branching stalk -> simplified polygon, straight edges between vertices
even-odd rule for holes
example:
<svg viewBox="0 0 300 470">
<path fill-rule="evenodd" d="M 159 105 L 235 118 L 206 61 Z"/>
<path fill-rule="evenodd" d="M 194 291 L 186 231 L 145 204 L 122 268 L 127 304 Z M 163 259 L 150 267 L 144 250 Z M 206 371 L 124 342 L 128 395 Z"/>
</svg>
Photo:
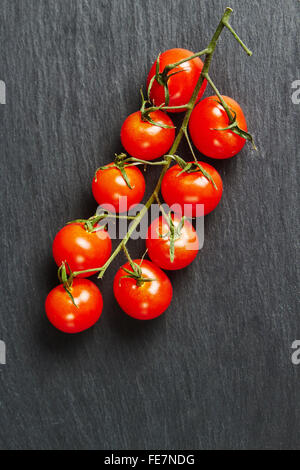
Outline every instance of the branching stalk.
<svg viewBox="0 0 300 470">
<path fill-rule="evenodd" d="M 190 117 L 197 100 L 198 95 L 202 85 L 209 71 L 212 58 L 219 38 L 224 27 L 229 27 L 227 22 L 232 12 L 232 8 L 226 8 L 222 18 L 215 32 L 207 49 L 205 50 L 206 56 L 203 68 L 191 98 L 187 106 L 188 108 L 184 117 L 182 125 L 166 158 L 167 163 L 163 168 L 155 188 L 151 196 L 150 196 L 142 210 L 137 214 L 136 219 L 132 222 L 126 235 L 122 241 L 119 244 L 108 260 L 104 265 L 101 270 L 98 277 L 102 278 L 105 272 L 111 263 L 127 243 L 133 233 L 145 215 L 159 193 L 163 179 L 172 161 L 172 158 L 175 154 L 183 137 L 186 134 Z M 240 44 L 242 42 L 236 38 Z"/>
<path fill-rule="evenodd" d="M 123 249 L 129 261 L 132 260 L 126 247 L 127 243 L 137 227 L 155 200 L 159 200 L 158 195 L 161 188 L 162 181 L 173 160 L 180 143 L 183 137 L 187 136 L 187 130 L 190 117 L 193 110 L 197 102 L 197 98 L 202 85 L 205 79 L 207 80 L 214 90 L 222 103 L 227 112 L 226 104 L 218 91 L 209 76 L 209 71 L 212 58 L 220 35 L 225 26 L 229 30 L 248 55 L 252 54 L 233 29 L 228 22 L 230 16 L 232 12 L 232 8 L 226 8 L 222 18 L 207 48 L 186 59 L 184 59 L 174 64 L 171 64 L 165 68 L 163 73 L 167 73 L 174 68 L 183 63 L 201 55 L 205 55 L 205 59 L 202 71 L 190 100 L 186 105 L 177 107 L 177 109 L 187 109 L 184 119 L 168 155 L 165 156 L 165 161 L 155 163 L 163 166 L 161 173 L 153 192 L 139 213 L 134 218 L 127 233 L 121 242 L 117 246 L 108 260 L 101 268 L 88 270 L 84 272 L 88 272 L 99 271 L 98 278 L 102 278 L 113 260 L 117 257 L 121 250 Z M 172 109 L 176 107 L 163 106 L 158 108 L 165 111 Z M 155 107 L 146 109 L 149 112 L 159 109 Z M 228 107 L 228 116 L 234 119 Z M 83 271 L 73 273 L 73 277 L 83 272 Z"/>
</svg>

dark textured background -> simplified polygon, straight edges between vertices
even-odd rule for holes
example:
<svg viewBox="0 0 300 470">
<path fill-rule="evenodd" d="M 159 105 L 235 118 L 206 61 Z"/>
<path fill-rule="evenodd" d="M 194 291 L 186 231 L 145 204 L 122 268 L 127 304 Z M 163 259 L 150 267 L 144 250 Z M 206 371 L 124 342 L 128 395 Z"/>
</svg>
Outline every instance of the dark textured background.
<svg viewBox="0 0 300 470">
<path fill-rule="evenodd" d="M 7 84 L 7 104 L 0 106 L 1 170 L 1 297 L 0 338 L 7 343 L 7 366 L 0 366 L 0 447 L 12 449 L 87 449 L 300 448 L 299 369 L 291 364 L 291 342 L 300 338 L 299 312 L 296 301 L 297 283 L 296 255 L 298 206 L 299 107 L 291 102 L 291 83 L 299 77 L 299 1 L 144 0 L 0 0 L 0 78 Z M 173 303 L 167 314 L 153 322 L 141 323 L 124 316 L 113 298 L 111 285 L 115 270 L 123 259 L 118 259 L 101 283 L 105 304 L 101 322 L 87 333 L 72 337 L 58 333 L 45 319 L 44 300 L 49 290 L 56 285 L 56 268 L 51 256 L 51 243 L 55 234 L 67 220 L 92 215 L 96 207 L 91 194 L 91 181 L 95 168 L 111 160 L 114 153 L 120 150 L 119 131 L 124 118 L 139 107 L 139 88 L 159 51 L 176 46 L 199 50 L 206 46 L 227 4 L 235 9 L 231 22 L 255 55 L 249 59 L 229 33 L 224 31 L 210 72 L 223 93 L 235 97 L 243 107 L 259 148 L 256 154 L 248 144 L 239 156 L 229 161 L 215 163 L 224 180 L 225 191 L 222 203 L 206 220 L 204 248 L 193 266 L 171 276 L 175 290 Z M 144 246 L 131 242 L 131 251 L 139 255 Z"/>
</svg>

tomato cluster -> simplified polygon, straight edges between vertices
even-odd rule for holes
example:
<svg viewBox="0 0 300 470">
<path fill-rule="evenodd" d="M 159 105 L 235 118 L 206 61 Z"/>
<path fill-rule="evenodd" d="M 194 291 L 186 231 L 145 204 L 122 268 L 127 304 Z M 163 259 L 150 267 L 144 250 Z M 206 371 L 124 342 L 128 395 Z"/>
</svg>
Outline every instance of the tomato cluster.
<svg viewBox="0 0 300 470">
<path fill-rule="evenodd" d="M 132 260 L 124 245 L 128 262 L 118 270 L 114 280 L 114 295 L 121 308 L 130 316 L 144 321 L 158 317 L 169 307 L 172 297 L 172 284 L 163 270 L 175 270 L 184 268 L 193 262 L 199 250 L 198 236 L 189 218 L 200 216 L 199 205 L 204 205 L 204 216 L 214 210 L 221 200 L 223 189 L 222 179 L 216 169 L 206 162 L 198 161 L 186 162 L 174 154 L 168 155 L 175 139 L 175 129 L 172 121 L 166 112 L 181 112 L 186 110 L 202 71 L 203 63 L 198 57 L 183 62 L 194 54 L 186 49 L 172 49 L 161 54 L 150 70 L 147 81 L 148 91 L 148 100 L 143 102 L 141 110 L 130 115 L 125 121 L 121 130 L 121 141 L 128 155 L 117 156 L 116 160 L 97 170 L 92 183 L 92 192 L 97 202 L 107 213 L 124 214 L 131 208 L 142 201 L 145 191 L 145 178 L 137 166 L 163 157 L 161 164 L 168 167 L 163 173 L 161 188 L 163 199 L 171 209 L 168 214 L 161 208 L 162 215 L 152 222 L 148 230 L 146 244 L 150 261 L 144 259 Z M 103 304 L 101 293 L 94 283 L 85 278 L 100 272 L 111 259 L 112 243 L 102 218 L 95 216 L 90 219 L 74 221 L 61 229 L 53 241 L 53 256 L 59 268 L 61 284 L 50 292 L 46 301 L 46 313 L 51 323 L 63 332 L 76 333 L 84 330 L 95 324 L 101 315 Z M 199 151 L 207 157 L 221 159 L 232 157 L 245 145 L 245 138 L 235 132 L 230 119 L 231 112 L 237 126 L 247 133 L 245 117 L 239 106 L 232 98 L 212 96 L 200 101 L 192 111 L 189 122 L 189 133 L 193 143 Z M 206 81 L 204 80 L 197 97 L 199 101 L 205 91 Z M 173 159 L 175 164 L 169 167 Z"/>
</svg>

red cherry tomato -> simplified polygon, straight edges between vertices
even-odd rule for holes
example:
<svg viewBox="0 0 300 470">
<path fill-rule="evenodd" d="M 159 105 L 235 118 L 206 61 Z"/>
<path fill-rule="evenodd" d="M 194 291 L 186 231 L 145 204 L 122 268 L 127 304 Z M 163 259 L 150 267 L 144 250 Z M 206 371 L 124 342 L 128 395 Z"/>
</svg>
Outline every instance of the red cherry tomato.
<svg viewBox="0 0 300 470">
<path fill-rule="evenodd" d="M 79 333 L 93 326 L 98 320 L 102 312 L 103 304 L 102 296 L 96 285 L 87 279 L 78 279 L 74 278 L 71 289 L 71 293 L 77 306 L 75 306 L 63 285 L 57 286 L 48 294 L 45 305 L 47 317 L 52 324 L 58 329 L 66 333 Z"/>
<path fill-rule="evenodd" d="M 180 206 L 183 215 L 195 217 L 200 214 L 197 208 L 197 204 L 204 204 L 204 215 L 208 214 L 217 206 L 221 199 L 223 190 L 223 186 L 221 178 L 216 169 L 210 165 L 204 162 L 199 162 L 202 167 L 211 177 L 214 181 L 217 188 L 214 187 L 213 183 L 206 178 L 200 170 L 195 172 L 187 173 L 181 173 L 182 169 L 179 165 L 175 165 L 167 171 L 163 179 L 161 188 L 163 197 L 166 202 L 170 207 L 177 204 Z M 173 210 L 176 212 L 175 205 Z M 190 205 L 185 208 L 184 205 Z"/>
<path fill-rule="evenodd" d="M 181 72 L 175 74 L 168 80 L 169 96 L 169 106 L 182 106 L 188 103 L 192 96 L 193 92 L 201 73 L 204 64 L 200 58 L 196 58 L 190 61 L 185 62 L 169 72 L 169 75 L 175 72 Z M 160 55 L 159 62 L 160 67 L 159 68 L 160 73 L 164 71 L 165 66 L 172 64 L 189 57 L 195 54 L 187 49 L 175 48 L 166 51 Z M 151 101 L 157 106 L 161 105 L 165 103 L 165 94 L 164 87 L 154 80 L 150 94 Z M 157 61 L 152 66 L 147 79 L 147 87 L 148 89 L 152 77 L 155 76 L 156 70 L 156 65 Z M 201 98 L 205 90 L 207 82 L 205 80 L 202 85 L 197 99 Z M 184 109 L 169 111 L 171 112 L 181 112 L 185 110 Z"/>
<path fill-rule="evenodd" d="M 144 177 L 140 170 L 135 166 L 130 166 L 125 168 L 126 173 L 132 189 L 129 188 L 124 179 L 120 170 L 111 163 L 108 169 L 98 170 L 97 175 L 97 180 L 93 178 L 92 188 L 93 194 L 97 202 L 105 209 L 110 210 L 114 209 L 117 213 L 121 212 L 125 212 L 129 210 L 129 208 L 141 202 L 145 192 L 145 182 Z"/>
<path fill-rule="evenodd" d="M 195 258 L 199 250 L 199 242 L 197 234 L 193 226 L 188 220 L 184 220 L 184 225 L 180 231 L 180 235 L 174 242 L 174 259 L 171 263 L 170 254 L 170 227 L 165 218 L 162 216 L 153 221 L 148 230 L 146 245 L 148 250 L 148 254 L 152 261 L 163 269 L 170 270 L 174 270 L 181 269 L 189 265 Z M 181 221 L 181 217 L 177 215 L 172 215 L 173 223 L 176 231 Z"/>
<path fill-rule="evenodd" d="M 172 298 L 172 286 L 170 281 L 166 274 L 158 267 L 151 262 L 146 260 L 135 260 L 136 265 L 141 263 L 142 275 L 146 279 L 156 279 L 149 282 L 145 282 L 140 286 L 137 285 L 137 280 L 130 278 L 124 278 L 128 273 L 122 269 L 132 270 L 129 262 L 120 268 L 115 277 L 114 282 L 114 294 L 118 303 L 125 313 L 134 318 L 141 320 L 148 320 L 153 319 L 161 315 L 168 307 Z"/>
<path fill-rule="evenodd" d="M 157 111 L 150 113 L 150 117 L 154 122 L 173 127 L 171 128 L 165 128 L 152 124 L 147 121 L 142 121 L 141 112 L 139 111 L 130 115 L 123 124 L 121 131 L 121 138 L 122 144 L 128 154 L 134 157 L 145 160 L 153 160 L 166 154 L 172 145 L 175 137 L 175 130 L 173 122 L 166 114 L 161 111 Z"/>
<path fill-rule="evenodd" d="M 57 234 L 53 243 L 53 254 L 55 261 L 58 266 L 61 266 L 62 262 L 67 262 L 72 271 L 79 271 L 101 267 L 107 261 L 110 256 L 112 248 L 111 240 L 109 234 L 104 230 L 98 230 L 94 232 L 89 232 L 85 230 L 83 223 L 71 223 L 62 228 Z M 89 277 L 96 273 L 96 272 L 87 273 L 79 275 L 78 277 Z"/>
<path fill-rule="evenodd" d="M 192 113 L 189 124 L 189 130 L 191 138 L 194 144 L 201 153 L 209 157 L 219 159 L 226 159 L 234 156 L 244 147 L 246 140 L 230 130 L 213 130 L 216 129 L 223 129 L 229 126 L 230 122 L 227 114 L 224 108 L 219 102 L 217 96 L 212 96 L 201 101 L 195 108 Z M 222 97 L 227 104 L 236 114 L 237 123 L 240 128 L 247 132 L 247 124 L 242 110 L 237 102 L 231 98 L 224 96 Z"/>
</svg>

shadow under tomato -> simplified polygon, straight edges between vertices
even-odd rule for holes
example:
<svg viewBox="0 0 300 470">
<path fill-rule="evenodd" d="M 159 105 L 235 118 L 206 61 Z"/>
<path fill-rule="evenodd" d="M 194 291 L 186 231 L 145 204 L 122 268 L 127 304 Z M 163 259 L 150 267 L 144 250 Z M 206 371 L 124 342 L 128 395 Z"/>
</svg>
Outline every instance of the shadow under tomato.
<svg viewBox="0 0 300 470">
<path fill-rule="evenodd" d="M 131 317 L 124 312 L 119 306 L 112 293 L 109 299 L 106 297 L 107 306 L 105 316 L 105 327 L 109 327 L 118 337 L 123 342 L 127 342 L 139 340 L 150 339 L 151 341 L 151 336 L 156 335 L 161 328 L 165 323 L 165 317 L 168 313 L 168 311 L 171 307 L 162 315 L 152 320 L 138 320 Z"/>
</svg>

